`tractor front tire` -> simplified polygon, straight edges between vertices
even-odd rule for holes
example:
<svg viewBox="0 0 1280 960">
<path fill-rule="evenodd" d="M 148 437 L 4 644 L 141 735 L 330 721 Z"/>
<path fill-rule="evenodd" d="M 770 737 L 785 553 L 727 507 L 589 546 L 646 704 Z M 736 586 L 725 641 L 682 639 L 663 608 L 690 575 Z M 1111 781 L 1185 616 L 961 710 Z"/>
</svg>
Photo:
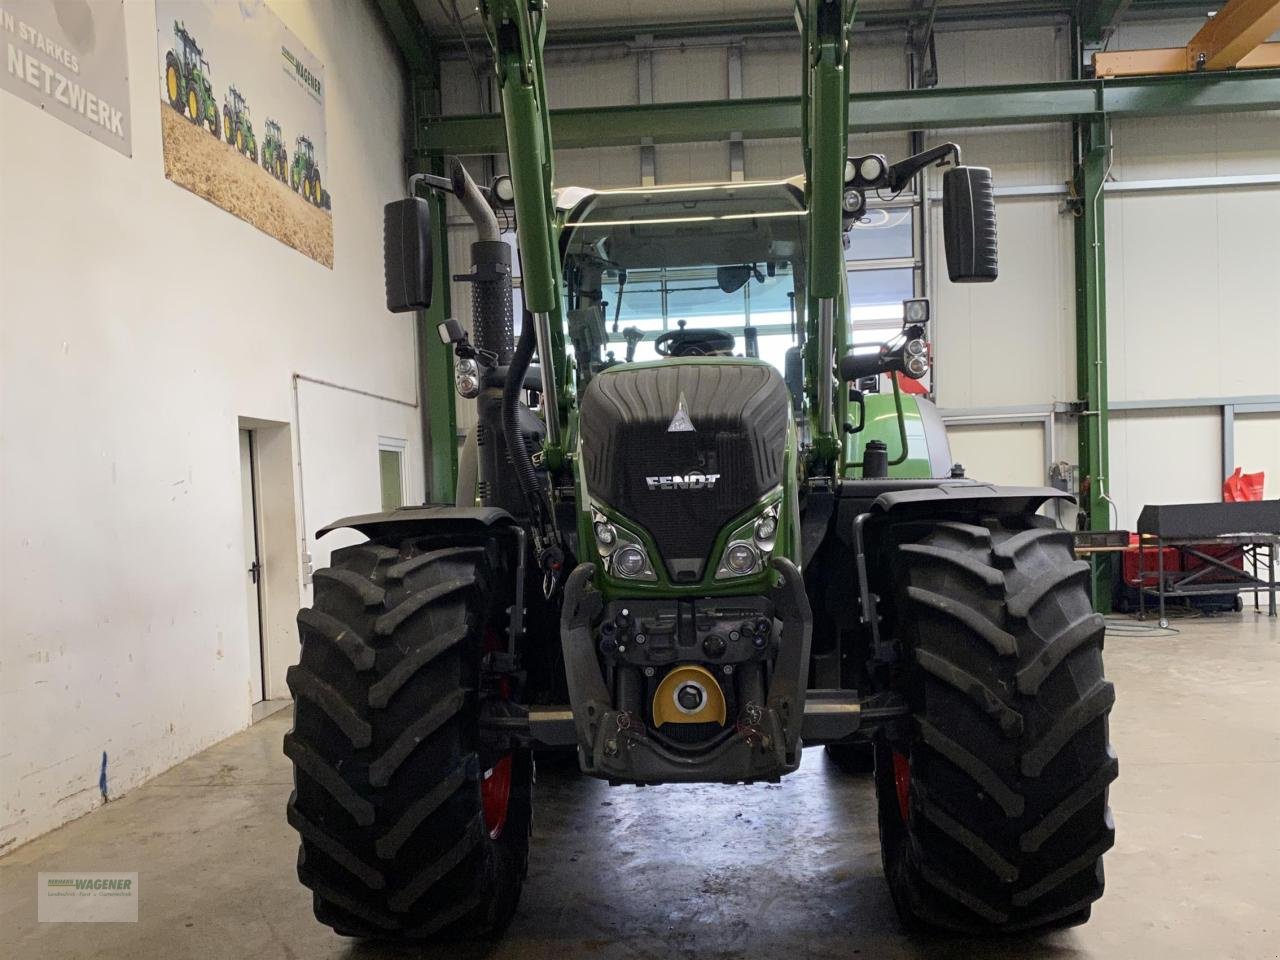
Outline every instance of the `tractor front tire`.
<svg viewBox="0 0 1280 960">
<path fill-rule="evenodd" d="M 1103 618 L 1093 612 L 1086 586 L 1089 564 L 1074 560 L 1071 535 L 1036 516 L 979 524 L 938 523 L 920 540 L 897 547 L 898 627 L 905 667 L 904 688 L 915 716 L 911 735 L 877 742 L 876 782 L 884 866 L 895 906 L 906 925 L 976 934 L 1049 929 L 1083 923 L 1103 891 L 1102 855 L 1115 841 L 1107 790 L 1119 770 L 1108 740 L 1108 718 L 1115 692 L 1102 673 Z"/>
<path fill-rule="evenodd" d="M 334 551 L 331 566 L 314 574 L 315 603 L 298 614 L 302 646 L 300 661 L 287 675 L 296 703 L 294 728 L 284 738 L 284 752 L 294 763 L 295 787 L 288 804 L 288 821 L 302 835 L 297 876 L 313 892 L 315 917 L 343 935 L 392 940 L 475 938 L 500 931 L 514 911 L 526 870 L 532 809 L 532 759 L 528 750 L 495 755 L 480 741 L 481 698 L 497 696 L 482 671 L 483 649 L 493 646 L 505 624 L 505 587 L 512 577 L 494 540 L 459 541 L 421 539 L 370 542 Z"/>
</svg>

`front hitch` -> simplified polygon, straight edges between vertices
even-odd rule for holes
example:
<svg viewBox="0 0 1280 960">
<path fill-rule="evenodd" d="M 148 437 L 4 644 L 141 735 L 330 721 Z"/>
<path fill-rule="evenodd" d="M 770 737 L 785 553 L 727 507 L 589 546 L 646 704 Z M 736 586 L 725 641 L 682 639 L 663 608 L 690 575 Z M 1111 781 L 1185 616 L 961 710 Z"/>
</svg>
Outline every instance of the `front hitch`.
<svg viewBox="0 0 1280 960">
<path fill-rule="evenodd" d="M 676 751 L 649 735 L 643 720 L 613 703 L 593 642 L 595 623 L 603 608 L 603 600 L 592 581 L 596 568 L 588 562 L 577 567 L 565 583 L 560 635 L 582 771 L 613 782 L 647 783 L 678 782 L 746 782 L 777 779 L 799 766 L 813 617 L 799 569 L 787 558 L 776 558 L 771 562 L 780 582 L 767 594 L 782 624 L 779 646 L 768 688 L 761 704 L 745 703 L 730 734 L 703 751 Z"/>
</svg>

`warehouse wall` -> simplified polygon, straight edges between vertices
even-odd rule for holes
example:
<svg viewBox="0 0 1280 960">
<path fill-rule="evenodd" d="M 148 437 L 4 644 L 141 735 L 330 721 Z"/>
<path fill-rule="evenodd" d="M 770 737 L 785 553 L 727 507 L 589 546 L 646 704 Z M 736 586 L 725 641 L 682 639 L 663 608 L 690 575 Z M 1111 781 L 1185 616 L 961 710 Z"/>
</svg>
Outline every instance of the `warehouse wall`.
<svg viewBox="0 0 1280 960">
<path fill-rule="evenodd" d="M 1280 212 L 1280 114 L 1240 114 L 1116 122 L 1113 170 L 1106 198 L 1110 387 L 1113 401 L 1134 404 L 1181 398 L 1280 397 L 1280 274 L 1271 267 L 1277 248 L 1272 226 Z M 1064 202 L 1071 173 L 1071 129 L 1065 124 L 926 131 L 926 142 L 955 139 L 968 162 L 992 167 L 999 191 L 1001 277 L 994 285 L 951 285 L 944 276 L 939 204 L 932 204 L 935 388 L 943 410 L 1040 408 L 1076 399 L 1073 219 Z M 1131 526 L 1144 503 L 1179 499 L 1214 500 L 1220 496 L 1222 444 L 1218 407 L 1117 412 L 1112 430 L 1112 494 L 1118 523 Z M 943 86 L 1064 80 L 1070 77 L 1068 38 L 1064 27 L 1046 26 L 938 32 L 938 68 Z M 638 53 L 622 46 L 551 52 L 547 76 L 552 107 L 634 104 L 639 98 Z M 958 424 L 954 451 L 972 475 L 1003 482 L 1042 482 L 1045 425 L 1030 412 L 1025 423 Z M 686 48 L 654 52 L 654 98 L 659 101 L 726 97 L 727 49 L 692 43 Z M 799 94 L 799 39 L 747 38 L 741 43 L 744 98 Z M 557 182 L 605 186 L 637 185 L 640 177 L 639 147 L 557 151 Z M 903 89 L 907 84 L 902 40 L 882 37 L 855 44 L 852 84 L 859 91 Z M 726 144 L 657 146 L 657 182 L 729 179 L 729 156 Z M 746 141 L 745 176 L 754 179 L 795 175 L 801 168 L 798 141 Z M 1197 24 L 1174 20 L 1126 25 L 1110 40 L 1113 49 L 1186 43 Z M 446 72 L 446 112 L 475 112 L 486 108 L 465 62 L 452 62 Z M 1074 417 L 1057 417 L 1052 458 L 1073 464 L 1078 458 Z M 905 134 L 851 137 L 851 151 L 907 152 Z M 1238 462 L 1248 470 L 1257 428 L 1237 417 L 1235 437 Z M 1170 458 L 1195 464 L 1172 478 L 1154 476 L 1156 464 Z M 1244 184 L 1220 179 L 1259 177 L 1271 182 Z M 934 172 L 929 187 L 936 196 L 941 182 Z M 1155 190 L 1153 180 L 1180 182 Z"/>
<path fill-rule="evenodd" d="M 162 168 L 154 6 L 125 4 L 134 137 L 132 158 L 122 157 L 7 94 L 0 93 L 0 297 L 3 306 L 0 597 L 0 851 L 79 815 L 101 802 L 100 772 L 112 797 L 250 723 L 249 655 L 237 428 L 260 427 L 260 458 L 277 485 L 263 491 L 268 527 L 284 529 L 284 549 L 267 553 L 267 575 L 277 592 L 271 605 L 268 695 L 287 696 L 282 675 L 297 653 L 292 614 L 309 593 L 299 558 L 304 543 L 321 566 L 332 544 L 314 545 L 310 532 L 336 516 L 379 508 L 378 436 L 407 440 L 410 497 L 422 497 L 418 409 L 304 381 L 294 396 L 293 373 L 415 402 L 412 320 L 384 312 L 380 257 L 381 205 L 402 193 L 402 79 L 393 46 L 369 4 L 271 1 L 272 8 L 326 66 L 330 184 L 334 199 L 335 267 L 328 270 L 166 180 Z"/>
</svg>

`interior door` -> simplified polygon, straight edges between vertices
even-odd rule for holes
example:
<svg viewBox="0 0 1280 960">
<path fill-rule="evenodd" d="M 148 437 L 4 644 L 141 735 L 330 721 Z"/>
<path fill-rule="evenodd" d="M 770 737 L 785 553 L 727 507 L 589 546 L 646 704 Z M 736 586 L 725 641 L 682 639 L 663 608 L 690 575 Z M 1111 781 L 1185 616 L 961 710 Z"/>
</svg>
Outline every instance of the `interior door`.
<svg viewBox="0 0 1280 960">
<path fill-rule="evenodd" d="M 250 687 L 252 704 L 264 700 L 264 665 L 261 608 L 261 572 L 256 473 L 252 431 L 241 429 L 239 433 L 243 522 L 244 578 L 247 600 L 247 633 L 250 655 Z"/>
</svg>

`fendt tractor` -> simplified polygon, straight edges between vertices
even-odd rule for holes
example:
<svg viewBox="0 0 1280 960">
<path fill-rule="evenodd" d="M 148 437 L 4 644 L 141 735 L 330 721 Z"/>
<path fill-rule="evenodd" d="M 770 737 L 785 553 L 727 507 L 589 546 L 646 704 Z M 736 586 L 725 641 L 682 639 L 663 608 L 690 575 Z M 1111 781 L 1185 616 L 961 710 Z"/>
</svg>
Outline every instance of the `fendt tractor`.
<svg viewBox="0 0 1280 960">
<path fill-rule="evenodd" d="M 282 131 L 278 122 L 268 117 L 265 122 L 264 140 L 261 158 L 262 166 L 274 177 L 283 183 L 287 183 L 288 161 Z"/>
<path fill-rule="evenodd" d="M 223 112 L 224 129 L 227 143 L 234 146 L 236 150 L 254 163 L 258 163 L 258 149 L 250 115 L 249 105 L 241 93 L 234 85 L 229 86 L 227 99 L 224 103 Z"/>
<path fill-rule="evenodd" d="M 306 135 L 301 135 L 296 138 L 294 155 L 289 180 L 291 188 L 302 195 L 309 203 L 320 207 L 323 195 L 319 168 L 315 158 L 313 142 Z"/>
<path fill-rule="evenodd" d="M 215 138 L 222 134 L 210 78 L 210 67 L 201 49 L 181 21 L 174 21 L 175 48 L 167 52 L 165 73 L 166 91 L 171 107 L 180 114 L 185 114 L 194 125 L 206 125 Z"/>
<path fill-rule="evenodd" d="M 909 927 L 989 934 L 1081 924 L 1104 889 L 1101 856 L 1114 842 L 1107 788 L 1118 772 L 1107 734 L 1114 689 L 1102 676 L 1103 619 L 1092 611 L 1085 564 L 1074 559 L 1071 536 L 1039 513 L 1060 490 L 997 486 L 956 475 L 937 409 L 901 386 L 928 373 L 928 301 L 906 301 L 901 332 L 873 349 L 852 349 L 842 240 L 875 192 L 899 192 L 931 165 L 940 165 L 947 272 L 954 283 L 996 280 L 995 209 L 990 170 L 964 165 L 954 143 L 901 160 L 848 155 L 851 0 L 805 0 L 797 18 L 804 39 L 802 175 L 786 181 L 611 190 L 554 189 L 542 55 L 545 26 L 540 0 L 483 0 L 480 9 L 493 47 L 511 172 L 482 191 L 455 160 L 447 177 L 419 174 L 385 213 L 386 304 L 394 312 L 425 308 L 432 300 L 431 189 L 455 193 L 474 222 L 471 334 L 444 320 L 458 393 L 476 401 L 478 422 L 461 449 L 457 500 L 343 519 L 319 532 L 350 528 L 368 539 L 339 549 L 314 577 L 314 604 L 300 612 L 301 658 L 287 675 L 297 714 L 283 746 L 296 771 L 287 817 L 302 837 L 298 871 L 321 921 L 344 935 L 377 938 L 477 937 L 497 933 L 513 914 L 527 869 L 535 750 L 574 747 L 583 773 L 619 785 L 775 782 L 798 768 L 803 746 L 872 751 L 884 871 L 896 910 Z M 704 278 L 698 296 L 722 297 L 720 315 L 742 317 L 744 285 L 773 283 L 794 294 L 796 324 L 783 375 L 725 330 L 676 325 L 651 341 L 657 359 L 623 362 L 609 356 L 605 299 L 660 271 Z M 515 216 L 524 311 L 514 336 L 511 250 L 501 239 L 492 204 L 508 201 Z M 878 397 L 854 386 L 876 376 L 887 386 Z"/>
</svg>

